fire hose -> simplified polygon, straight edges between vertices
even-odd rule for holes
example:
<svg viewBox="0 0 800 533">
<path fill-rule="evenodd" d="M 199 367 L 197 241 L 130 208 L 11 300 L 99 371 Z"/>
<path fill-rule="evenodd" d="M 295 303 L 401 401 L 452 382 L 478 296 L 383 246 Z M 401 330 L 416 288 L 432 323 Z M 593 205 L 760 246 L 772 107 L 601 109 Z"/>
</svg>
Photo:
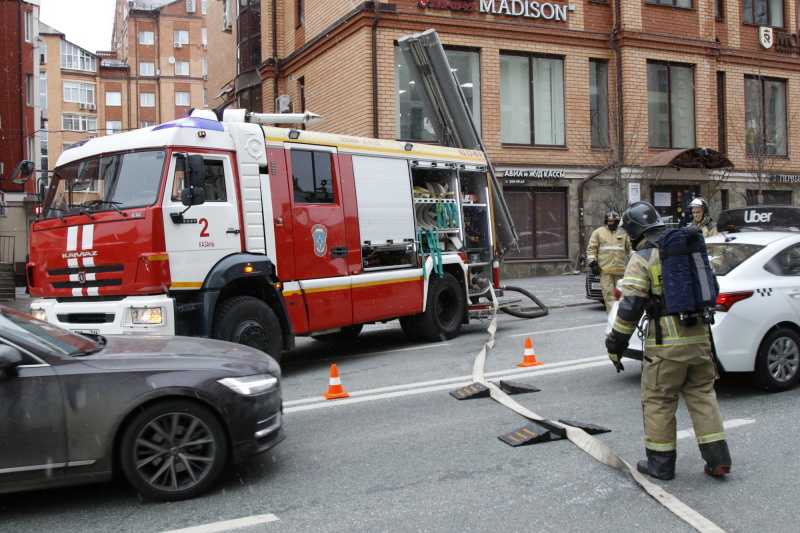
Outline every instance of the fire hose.
<svg viewBox="0 0 800 533">
<path fill-rule="evenodd" d="M 722 529 L 693 509 L 649 480 L 648 477 L 638 472 L 636 468 L 625 461 L 595 437 L 588 434 L 582 429 L 564 425 L 568 440 L 601 463 L 629 472 L 637 483 L 649 494 L 665 507 L 701 533 L 725 533 Z M 498 305 L 494 290 L 490 288 L 494 309 L 494 315 L 488 328 L 489 338 L 475 359 L 472 375 L 473 381 L 483 384 L 489 389 L 491 398 L 519 414 L 533 421 L 546 421 L 550 424 L 561 425 L 545 419 L 518 403 L 498 387 L 484 378 L 487 352 L 493 348 L 497 326 L 497 313 Z"/>
</svg>

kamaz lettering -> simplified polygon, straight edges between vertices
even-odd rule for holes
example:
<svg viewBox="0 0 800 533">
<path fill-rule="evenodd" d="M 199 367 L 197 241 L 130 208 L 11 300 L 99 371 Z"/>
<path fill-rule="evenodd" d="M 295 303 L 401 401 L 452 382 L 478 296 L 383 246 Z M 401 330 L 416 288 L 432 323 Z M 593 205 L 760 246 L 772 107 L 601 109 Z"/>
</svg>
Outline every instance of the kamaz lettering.
<svg viewBox="0 0 800 533">
<path fill-rule="evenodd" d="M 97 251 L 84 251 L 82 252 L 75 252 L 62 254 L 62 258 L 67 259 L 86 257 L 90 257 L 97 256 Z"/>
</svg>

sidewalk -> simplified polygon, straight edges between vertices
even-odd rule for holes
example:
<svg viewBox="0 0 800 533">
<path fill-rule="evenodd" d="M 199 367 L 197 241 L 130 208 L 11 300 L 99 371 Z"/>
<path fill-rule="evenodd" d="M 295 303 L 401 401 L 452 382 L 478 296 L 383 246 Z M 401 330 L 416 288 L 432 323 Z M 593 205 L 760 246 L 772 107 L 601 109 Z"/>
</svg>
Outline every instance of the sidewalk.
<svg viewBox="0 0 800 533">
<path fill-rule="evenodd" d="M 585 274 L 567 275 L 510 279 L 501 280 L 503 285 L 518 286 L 531 292 L 549 308 L 559 308 L 583 305 L 596 305 L 595 301 L 587 299 L 585 295 Z M 24 287 L 16 287 L 16 300 L 0 300 L 0 305 L 28 313 L 31 299 L 30 295 L 26 293 Z"/>
</svg>

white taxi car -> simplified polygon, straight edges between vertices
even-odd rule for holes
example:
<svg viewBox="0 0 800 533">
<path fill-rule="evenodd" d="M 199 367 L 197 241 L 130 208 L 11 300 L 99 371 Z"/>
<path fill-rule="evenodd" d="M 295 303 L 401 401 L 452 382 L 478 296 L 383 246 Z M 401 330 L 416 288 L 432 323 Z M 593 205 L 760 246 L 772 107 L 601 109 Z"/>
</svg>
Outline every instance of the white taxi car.
<svg viewBox="0 0 800 533">
<path fill-rule="evenodd" d="M 719 366 L 726 372 L 749 372 L 757 387 L 771 391 L 789 390 L 800 381 L 800 208 L 787 206 L 753 206 L 721 212 L 718 223 L 720 234 L 706 239 L 709 258 L 720 286 L 712 332 Z M 633 335 L 627 356 L 641 357 L 641 340 Z M 607 331 L 612 327 L 616 312 L 616 306 L 609 315 Z"/>
</svg>

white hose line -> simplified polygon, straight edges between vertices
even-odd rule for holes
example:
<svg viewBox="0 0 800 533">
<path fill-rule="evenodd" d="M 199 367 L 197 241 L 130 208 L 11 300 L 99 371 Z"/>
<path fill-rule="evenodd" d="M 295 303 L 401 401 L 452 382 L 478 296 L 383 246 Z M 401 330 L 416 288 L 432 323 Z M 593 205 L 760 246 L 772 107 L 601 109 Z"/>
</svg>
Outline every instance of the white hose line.
<svg viewBox="0 0 800 533">
<path fill-rule="evenodd" d="M 580 428 L 563 425 L 567 433 L 567 438 L 582 450 L 603 464 L 630 472 L 632 476 L 651 496 L 676 515 L 701 533 L 724 533 L 724 530 L 667 492 L 661 487 L 651 482 L 648 477 L 638 472 L 636 468 L 625 461 L 603 443 Z M 489 388 L 491 397 L 508 408 L 533 421 L 546 420 L 518 403 L 498 387 L 485 379 L 485 367 L 487 352 L 493 348 L 497 326 L 497 301 L 494 290 L 490 287 L 494 309 L 494 315 L 487 330 L 489 337 L 475 360 L 472 373 L 473 381 L 480 383 Z M 547 420 L 550 424 L 561 425 L 554 422 Z"/>
</svg>

